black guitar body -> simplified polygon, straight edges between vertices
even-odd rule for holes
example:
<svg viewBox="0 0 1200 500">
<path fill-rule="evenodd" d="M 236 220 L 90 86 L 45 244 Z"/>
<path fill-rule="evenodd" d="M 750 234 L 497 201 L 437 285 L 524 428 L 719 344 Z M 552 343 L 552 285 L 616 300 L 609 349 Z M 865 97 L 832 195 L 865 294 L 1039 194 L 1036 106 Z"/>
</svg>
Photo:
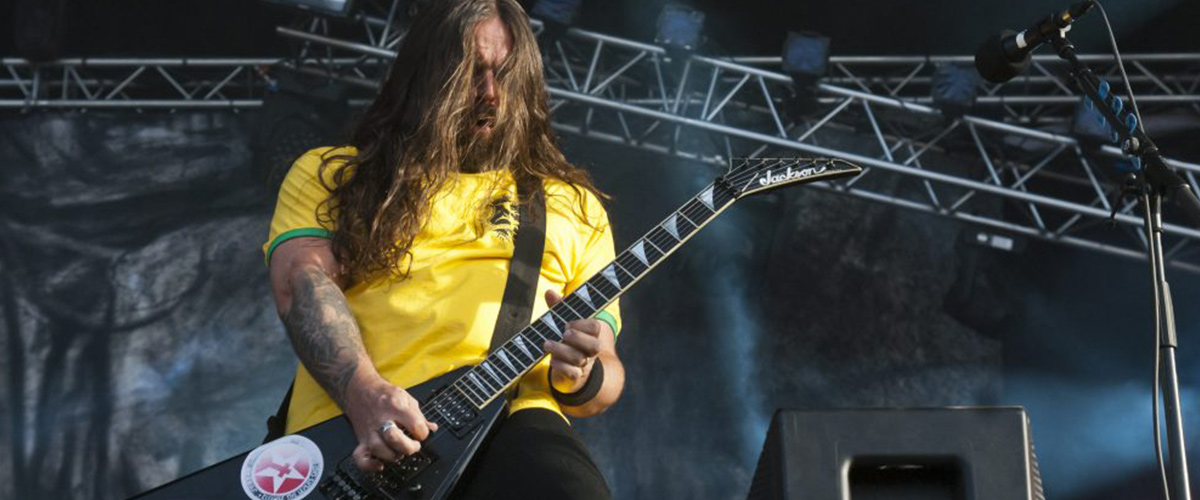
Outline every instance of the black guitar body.
<svg viewBox="0 0 1200 500">
<path fill-rule="evenodd" d="M 315 443 L 323 459 L 318 488 L 303 498 L 324 498 L 330 500 L 439 500 L 448 496 L 473 455 L 504 410 L 504 397 L 498 397 L 478 412 L 473 408 L 438 408 L 439 414 L 445 417 L 439 425 L 439 430 L 424 441 L 421 450 L 378 474 L 360 472 L 349 456 L 358 443 L 350 423 L 344 416 L 339 416 L 295 433 Z M 252 475 L 243 475 L 243 466 L 248 456 L 257 449 L 236 456 L 134 497 L 138 500 L 211 500 L 257 498 L 268 500 L 300 497 L 268 494 L 252 495 L 243 488 L 244 482 L 256 480 Z M 429 417 L 431 409 L 425 404 L 471 367 L 464 367 L 406 390 L 417 400 L 422 402 L 423 412 Z"/>
</svg>

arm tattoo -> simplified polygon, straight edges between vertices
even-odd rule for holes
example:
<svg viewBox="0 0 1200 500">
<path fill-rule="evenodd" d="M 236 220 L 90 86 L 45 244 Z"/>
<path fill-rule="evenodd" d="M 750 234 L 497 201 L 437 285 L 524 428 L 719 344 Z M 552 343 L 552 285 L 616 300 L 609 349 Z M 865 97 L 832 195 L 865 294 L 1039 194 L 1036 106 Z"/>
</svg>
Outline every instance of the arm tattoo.
<svg viewBox="0 0 1200 500">
<path fill-rule="evenodd" d="M 293 347 L 306 369 L 340 407 L 344 408 L 347 387 L 365 351 L 355 319 L 348 308 L 344 294 L 325 273 L 317 269 L 307 269 L 298 274 L 292 283 L 293 296 L 291 305 L 283 320 Z"/>
</svg>

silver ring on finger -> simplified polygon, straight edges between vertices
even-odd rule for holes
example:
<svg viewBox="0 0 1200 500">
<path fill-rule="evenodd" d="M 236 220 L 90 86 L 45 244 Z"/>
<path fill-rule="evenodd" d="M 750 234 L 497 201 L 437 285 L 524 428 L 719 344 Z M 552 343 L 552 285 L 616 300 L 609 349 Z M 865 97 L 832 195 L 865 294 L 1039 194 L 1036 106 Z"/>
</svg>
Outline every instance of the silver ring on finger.
<svg viewBox="0 0 1200 500">
<path fill-rule="evenodd" d="M 382 435 L 386 435 L 387 432 L 393 429 L 397 429 L 398 425 L 392 420 L 387 420 L 389 421 L 384 422 L 379 429 L 379 433 Z"/>
</svg>

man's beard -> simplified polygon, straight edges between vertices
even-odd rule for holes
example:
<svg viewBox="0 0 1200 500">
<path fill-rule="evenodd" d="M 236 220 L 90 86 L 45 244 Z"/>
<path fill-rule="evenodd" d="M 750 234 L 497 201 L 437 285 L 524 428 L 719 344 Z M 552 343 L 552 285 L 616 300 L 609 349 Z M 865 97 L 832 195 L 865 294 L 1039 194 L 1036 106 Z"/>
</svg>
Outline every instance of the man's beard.
<svg viewBox="0 0 1200 500">
<path fill-rule="evenodd" d="M 467 131 L 462 136 L 463 140 L 461 144 L 462 158 L 462 164 L 460 170 L 466 172 L 480 172 L 505 167 L 501 162 L 501 156 L 502 132 L 494 127 L 496 123 L 494 110 L 484 110 L 476 114 L 480 118 L 469 126 Z"/>
</svg>

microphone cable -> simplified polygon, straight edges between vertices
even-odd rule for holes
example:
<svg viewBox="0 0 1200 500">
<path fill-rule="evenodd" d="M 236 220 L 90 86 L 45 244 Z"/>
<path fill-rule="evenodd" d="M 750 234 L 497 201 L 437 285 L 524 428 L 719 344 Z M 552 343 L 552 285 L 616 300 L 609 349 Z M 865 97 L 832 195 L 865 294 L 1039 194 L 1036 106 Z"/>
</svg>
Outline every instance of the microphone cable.
<svg viewBox="0 0 1200 500">
<path fill-rule="evenodd" d="M 1163 324 L 1161 299 L 1156 296 L 1155 301 L 1154 374 L 1153 383 L 1153 401 L 1152 410 L 1155 456 L 1165 499 L 1171 500 L 1171 493 L 1162 449 L 1159 411 L 1160 407 L 1161 380 L 1160 360 L 1160 345 Z M 1115 59 L 1134 114 L 1137 119 L 1137 128 L 1145 135 L 1144 123 L 1129 79 L 1119 51 L 1111 23 L 1104 7 L 1100 1 L 1093 0 L 1094 5 L 1099 9 L 1105 25 L 1113 54 Z M 1169 290 L 1164 289 L 1162 300 L 1169 300 Z"/>
<path fill-rule="evenodd" d="M 1137 126 L 1140 131 L 1145 134 L 1142 117 L 1128 77 L 1117 44 L 1113 30 L 1105 9 L 1099 0 L 1092 0 L 1093 4 L 1098 7 L 1104 22 L 1113 53 L 1115 59 L 1134 113 L 1138 122 Z"/>
</svg>

